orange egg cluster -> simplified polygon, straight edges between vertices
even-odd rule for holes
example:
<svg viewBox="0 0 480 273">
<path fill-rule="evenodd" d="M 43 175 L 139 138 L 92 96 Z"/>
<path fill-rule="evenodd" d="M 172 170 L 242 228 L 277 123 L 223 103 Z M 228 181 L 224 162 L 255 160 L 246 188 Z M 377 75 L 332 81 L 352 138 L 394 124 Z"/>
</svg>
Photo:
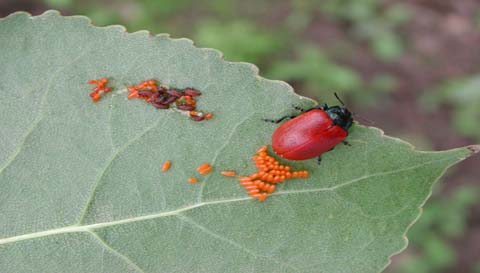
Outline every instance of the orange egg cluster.
<svg viewBox="0 0 480 273">
<path fill-rule="evenodd" d="M 275 184 L 284 182 L 285 180 L 293 178 L 305 178 L 309 176 L 309 172 L 305 170 L 297 171 L 291 171 L 290 167 L 285 165 L 281 165 L 276 159 L 268 154 L 266 145 L 258 149 L 255 156 L 252 157 L 258 171 L 248 176 L 242 176 L 238 179 L 240 183 L 245 189 L 251 197 L 258 199 L 264 202 L 269 194 L 274 192 L 276 188 Z"/>
<path fill-rule="evenodd" d="M 89 79 L 88 84 L 95 85 L 97 85 L 89 95 L 91 98 L 93 102 L 97 102 L 101 97 L 104 93 L 108 93 L 112 91 L 112 89 L 108 87 L 106 87 L 107 82 L 108 84 L 108 79 L 104 77 L 98 80 L 90 80 Z"/>
<path fill-rule="evenodd" d="M 158 109 L 169 109 L 173 103 L 180 111 L 187 111 L 190 118 L 195 121 L 209 120 L 213 117 L 212 113 L 204 113 L 198 110 L 194 111 L 197 103 L 195 97 L 202 96 L 201 92 L 192 88 L 179 89 L 171 88 L 161 84 L 157 84 L 155 80 L 152 79 L 143 81 L 136 85 L 127 86 L 128 93 L 128 99 L 142 99 L 149 103 Z M 96 86 L 90 94 L 90 96 L 94 103 L 98 101 L 104 93 L 107 93 L 113 90 L 105 85 L 109 82 L 107 78 L 103 78 L 99 80 L 90 80 L 88 83 Z"/>
</svg>

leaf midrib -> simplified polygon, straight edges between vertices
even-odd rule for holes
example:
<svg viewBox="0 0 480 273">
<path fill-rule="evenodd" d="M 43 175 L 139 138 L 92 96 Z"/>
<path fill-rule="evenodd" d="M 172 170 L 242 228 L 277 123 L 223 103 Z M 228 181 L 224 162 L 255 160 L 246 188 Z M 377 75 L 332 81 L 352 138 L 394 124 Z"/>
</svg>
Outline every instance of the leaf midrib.
<svg viewBox="0 0 480 273">
<path fill-rule="evenodd" d="M 52 235 L 81 232 L 92 232 L 96 229 L 142 221 L 150 220 L 168 216 L 179 215 L 180 213 L 204 206 L 231 203 L 252 200 L 249 196 L 243 198 L 227 199 L 202 202 L 174 210 L 123 219 L 107 222 L 85 225 L 76 225 L 36 232 L 0 239 L 0 245 L 31 239 L 44 237 Z M 361 181 L 369 178 L 393 174 L 420 168 L 427 165 L 450 160 L 449 158 L 443 158 L 441 159 L 428 161 L 409 167 L 398 169 L 392 171 L 380 172 L 352 179 L 340 184 L 330 187 L 314 189 L 284 191 L 270 194 L 274 196 L 279 195 L 311 193 L 326 191 L 333 191 L 337 189 L 352 185 Z"/>
</svg>

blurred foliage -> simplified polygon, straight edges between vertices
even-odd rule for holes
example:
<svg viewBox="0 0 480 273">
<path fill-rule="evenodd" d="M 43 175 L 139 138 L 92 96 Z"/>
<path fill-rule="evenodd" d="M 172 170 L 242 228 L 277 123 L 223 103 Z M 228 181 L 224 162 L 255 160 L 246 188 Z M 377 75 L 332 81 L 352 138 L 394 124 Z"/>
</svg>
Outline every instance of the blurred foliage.
<svg viewBox="0 0 480 273">
<path fill-rule="evenodd" d="M 298 59 L 291 61 L 279 61 L 274 64 L 267 74 L 271 78 L 280 79 L 293 82 L 301 82 L 305 83 L 305 88 L 309 90 L 315 90 L 321 93 L 331 93 L 338 90 L 346 92 L 357 91 L 361 88 L 362 82 L 358 74 L 347 67 L 338 65 L 331 61 L 320 49 L 313 46 L 305 46 L 298 49 Z"/>
<path fill-rule="evenodd" d="M 46 5 L 53 7 L 57 9 L 61 9 L 70 8 L 73 4 L 73 0 L 46 0 L 44 1 Z"/>
<path fill-rule="evenodd" d="M 441 272 L 456 262 L 455 250 L 451 246 L 450 241 L 461 236 L 466 229 L 468 212 L 471 207 L 479 198 L 479 193 L 477 188 L 470 186 L 460 186 L 448 197 L 436 195 L 425 206 L 422 216 L 407 234 L 412 243 L 410 247 L 412 248 L 416 255 L 403 256 L 402 259 L 392 272 L 411 273 L 434 273 Z"/>
<path fill-rule="evenodd" d="M 304 92 L 312 96 L 320 98 L 330 98 L 334 91 L 341 95 L 340 96 L 345 97 L 347 96 L 358 104 L 370 105 L 375 103 L 379 94 L 387 93 L 394 89 L 396 85 L 396 79 L 391 75 L 384 73 L 375 75 L 370 81 L 364 79 L 354 70 L 347 66 L 338 64 L 333 61 L 329 58 L 330 54 L 315 46 L 311 45 L 296 46 L 296 57 L 292 60 L 278 61 L 273 63 L 271 67 L 267 72 L 267 77 L 275 79 L 279 79 L 300 85 Z"/>
<path fill-rule="evenodd" d="M 199 46 L 220 49 L 228 60 L 250 62 L 260 64 L 258 65 L 267 63 L 268 59 L 272 57 L 272 52 L 276 52 L 280 50 L 282 46 L 281 39 L 270 32 L 264 31 L 258 28 L 255 24 L 248 21 L 235 21 L 227 23 L 223 23 L 212 21 L 206 21 L 198 25 L 196 33 L 194 35 L 194 40 Z"/>
<path fill-rule="evenodd" d="M 350 23 L 351 30 L 355 36 L 362 40 L 367 40 L 373 52 L 378 57 L 384 60 L 393 60 L 399 57 L 403 54 L 403 41 L 396 31 L 396 28 L 405 22 L 410 18 L 410 14 L 407 8 L 400 4 L 396 4 L 389 7 L 382 6 L 381 1 L 371 0 L 330 0 L 325 2 L 322 9 L 334 18 L 340 18 Z"/>
<path fill-rule="evenodd" d="M 480 10 L 478 10 L 475 15 L 475 18 L 474 18 L 477 29 L 480 30 Z"/>
<path fill-rule="evenodd" d="M 479 124 L 480 116 L 480 75 L 475 75 L 465 78 L 448 80 L 432 90 L 422 97 L 421 101 L 425 109 L 432 111 L 443 111 L 446 106 L 450 107 L 452 112 L 452 123 L 459 132 L 468 137 L 477 138 L 475 139 L 480 140 L 480 128 Z"/>
<path fill-rule="evenodd" d="M 344 22 L 348 26 L 352 37 L 358 41 L 366 41 L 369 45 L 373 53 L 379 58 L 385 61 L 391 61 L 401 57 L 404 51 L 404 45 L 402 37 L 398 33 L 398 28 L 409 20 L 412 15 L 410 11 L 405 5 L 398 3 L 388 5 L 381 1 L 377 0 L 320 0 L 316 1 L 304 0 L 294 0 L 295 14 L 297 18 L 301 18 L 301 22 L 307 22 L 317 11 L 327 15 L 330 20 Z"/>
</svg>

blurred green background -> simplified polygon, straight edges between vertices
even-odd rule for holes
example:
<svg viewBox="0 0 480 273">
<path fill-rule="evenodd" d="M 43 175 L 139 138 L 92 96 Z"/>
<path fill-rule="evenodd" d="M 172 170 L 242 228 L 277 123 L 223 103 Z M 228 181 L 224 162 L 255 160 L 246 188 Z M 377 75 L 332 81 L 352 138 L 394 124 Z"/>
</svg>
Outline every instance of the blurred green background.
<svg viewBox="0 0 480 273">
<path fill-rule="evenodd" d="M 352 109 L 391 135 L 407 139 L 421 149 L 446 149 L 480 142 L 480 0 L 406 0 L 402 1 L 360 0 L 282 0 L 278 1 L 230 0 L 121 1 L 103 0 L 0 0 L 0 17 L 21 9 L 38 15 L 48 9 L 59 9 L 64 15 L 79 14 L 89 16 L 96 25 L 123 24 L 130 32 L 146 29 L 154 33 L 170 33 L 173 38 L 190 37 L 198 46 L 215 48 L 224 52 L 226 60 L 252 62 L 258 66 L 262 76 L 288 81 L 300 94 L 319 100 L 333 102 L 333 91 L 338 92 Z M 408 233 L 410 243 L 407 250 L 396 256 L 387 271 L 393 273 L 439 273 L 480 272 L 480 157 L 469 159 L 450 171 L 442 183 L 438 184 L 418 223 Z"/>
</svg>

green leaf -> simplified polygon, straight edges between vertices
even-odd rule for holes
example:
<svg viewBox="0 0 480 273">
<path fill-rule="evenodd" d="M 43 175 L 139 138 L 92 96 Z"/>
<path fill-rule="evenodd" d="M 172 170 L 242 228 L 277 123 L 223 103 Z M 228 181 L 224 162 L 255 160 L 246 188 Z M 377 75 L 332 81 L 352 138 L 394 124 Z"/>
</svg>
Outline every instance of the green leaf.
<svg viewBox="0 0 480 273">
<path fill-rule="evenodd" d="M 307 107 L 313 105 L 313 101 L 297 96 L 287 84 L 258 77 L 256 68 L 250 64 L 225 62 L 217 51 L 196 48 L 186 39 L 170 39 L 167 35 L 153 36 L 144 31 L 129 34 L 121 27 L 96 28 L 84 17 L 63 17 L 51 11 L 39 16 L 17 13 L 0 21 L 0 100 L 1 104 L 0 181 L 0 272 L 353 272 L 378 272 L 388 264 L 389 257 L 406 247 L 405 232 L 420 214 L 420 208 L 430 194 L 432 185 L 446 168 L 479 150 L 478 146 L 439 152 L 419 152 L 400 140 L 384 136 L 380 130 L 354 125 L 348 138 L 352 146 L 340 146 L 325 155 L 321 167 L 313 160 L 289 163 L 295 168 L 307 168 L 312 178 L 282 184 L 273 196 L 263 203 L 250 199 L 234 179 L 221 176 L 218 170 L 233 169 L 244 175 L 255 170 L 249 158 L 260 145 L 269 143 L 275 125 L 263 123 L 262 118 L 278 117 L 291 112 L 291 104 Z M 194 87 L 202 91 L 198 106 L 215 114 L 214 120 L 193 122 L 177 111 L 155 109 L 138 100 L 126 100 L 125 86 L 150 78 L 178 88 Z M 104 76 L 111 77 L 114 91 L 94 105 L 88 96 L 91 87 L 86 82 Z M 201 162 L 210 162 L 216 170 L 193 185 L 186 182 Z M 167 159 L 173 160 L 172 169 L 166 173 L 160 173 L 160 164 Z"/>
</svg>

